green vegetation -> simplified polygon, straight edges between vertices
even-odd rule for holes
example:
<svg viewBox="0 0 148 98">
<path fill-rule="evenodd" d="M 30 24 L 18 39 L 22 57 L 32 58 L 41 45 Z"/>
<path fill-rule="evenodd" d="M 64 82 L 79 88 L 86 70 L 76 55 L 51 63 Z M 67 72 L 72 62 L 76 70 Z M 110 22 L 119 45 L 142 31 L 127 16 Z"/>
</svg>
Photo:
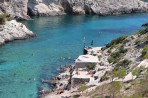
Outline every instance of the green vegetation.
<svg viewBox="0 0 148 98">
<path fill-rule="evenodd" d="M 111 83 L 111 87 L 114 92 L 119 93 L 121 88 L 122 88 L 122 83 L 119 81 L 114 81 L 112 82 Z"/>
<path fill-rule="evenodd" d="M 111 57 L 115 58 L 119 58 L 121 55 L 122 54 L 118 51 L 119 52 L 115 52 L 111 53 Z"/>
<path fill-rule="evenodd" d="M 125 44 L 131 40 L 125 39 L 123 42 L 123 44 Z"/>
<path fill-rule="evenodd" d="M 84 91 L 87 89 L 87 86 L 83 84 L 81 84 L 79 88 L 79 90 L 83 92 Z"/>
<path fill-rule="evenodd" d="M 111 77 L 113 78 L 114 77 L 123 78 L 126 74 L 126 68 L 120 67 L 122 68 L 115 69 L 112 71 L 106 72 L 104 76 L 102 76 L 100 80 L 101 82 L 107 80 Z"/>
<path fill-rule="evenodd" d="M 142 29 L 135 33 L 138 34 L 146 34 L 148 32 L 148 28 L 143 28 L 145 29 Z"/>
<path fill-rule="evenodd" d="M 77 95 L 73 95 L 72 98 L 79 98 L 80 96 L 80 94 L 75 94 Z"/>
<path fill-rule="evenodd" d="M 119 51 L 111 53 L 110 58 L 108 58 L 108 62 L 110 63 L 114 63 L 113 64 L 118 62 L 119 61 L 121 56 L 128 51 L 126 50 L 128 49 L 124 49 L 122 46 L 121 48 L 120 46 Z"/>
<path fill-rule="evenodd" d="M 140 75 L 139 68 L 135 68 L 132 72 L 133 75 L 139 76 Z"/>
<path fill-rule="evenodd" d="M 111 89 L 112 97 L 110 98 L 115 98 L 116 94 L 119 93 L 120 93 L 120 89 L 122 88 L 122 83 L 119 81 L 113 81 L 112 83 L 111 81 L 110 91 Z"/>
<path fill-rule="evenodd" d="M 144 67 L 142 66 L 139 68 L 137 68 L 133 69 L 132 74 L 138 76 L 140 75 L 141 71 L 145 70 L 144 69 Z"/>
<path fill-rule="evenodd" d="M 120 53 L 125 53 L 129 50 L 125 49 L 123 48 L 125 47 L 120 47 L 119 50 Z"/>
<path fill-rule="evenodd" d="M 0 25 L 4 25 L 6 20 L 6 14 L 0 14 Z"/>
<path fill-rule="evenodd" d="M 116 67 L 121 67 L 121 66 L 125 68 L 129 67 L 127 66 L 132 62 L 130 60 L 124 59 L 124 60 L 120 62 L 117 64 L 116 63 Z"/>
<path fill-rule="evenodd" d="M 111 50 L 110 49 L 106 52 L 111 53 Z"/>
<path fill-rule="evenodd" d="M 139 44 L 141 41 L 137 40 L 135 41 L 135 45 Z"/>
<path fill-rule="evenodd" d="M 101 82 L 109 79 L 109 75 L 107 74 L 110 72 L 106 72 L 104 76 L 102 76 L 100 80 Z"/>
<path fill-rule="evenodd" d="M 89 64 L 86 66 L 88 70 L 94 70 L 96 66 L 95 64 Z"/>
<path fill-rule="evenodd" d="M 109 59 L 108 57 L 108 61 L 109 63 L 113 63 L 113 64 L 118 62 L 120 60 L 112 57 L 110 57 Z"/>
<path fill-rule="evenodd" d="M 141 58 L 148 59 L 148 44 L 146 45 L 145 45 L 143 49 L 142 54 L 141 56 L 143 57 Z"/>
<path fill-rule="evenodd" d="M 11 19 L 8 15 L 1 13 L 0 14 L 0 25 L 4 25 L 6 21 L 10 21 Z"/>
<path fill-rule="evenodd" d="M 100 54 L 98 57 L 99 60 L 99 62 L 102 57 Z"/>
<path fill-rule="evenodd" d="M 141 79 L 139 82 L 134 85 L 135 89 L 134 87 L 135 92 L 130 96 L 125 96 L 121 98 L 148 98 L 148 77 L 144 78 L 146 79 Z"/>
<path fill-rule="evenodd" d="M 135 68 L 132 72 L 133 75 L 139 76 L 140 74 L 140 68 Z"/>
<path fill-rule="evenodd" d="M 116 70 L 116 69 L 111 72 L 113 73 L 111 73 L 113 77 L 123 78 L 126 74 L 126 68 L 121 67 L 121 68 Z"/>
<path fill-rule="evenodd" d="M 122 36 L 118 38 L 111 41 L 112 42 L 106 45 L 107 48 L 111 47 L 120 43 L 122 43 L 122 41 L 126 38 L 128 37 L 126 36 Z"/>
</svg>

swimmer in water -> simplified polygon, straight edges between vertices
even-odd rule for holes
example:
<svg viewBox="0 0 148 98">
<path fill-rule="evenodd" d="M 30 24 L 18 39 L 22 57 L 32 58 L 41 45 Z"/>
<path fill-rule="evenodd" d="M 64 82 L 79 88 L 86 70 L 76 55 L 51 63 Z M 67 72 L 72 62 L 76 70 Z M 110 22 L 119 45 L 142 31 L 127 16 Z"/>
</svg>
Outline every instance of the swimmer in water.
<svg viewBox="0 0 148 98">
<path fill-rule="evenodd" d="M 34 56 L 34 53 L 32 53 L 32 56 Z"/>
</svg>

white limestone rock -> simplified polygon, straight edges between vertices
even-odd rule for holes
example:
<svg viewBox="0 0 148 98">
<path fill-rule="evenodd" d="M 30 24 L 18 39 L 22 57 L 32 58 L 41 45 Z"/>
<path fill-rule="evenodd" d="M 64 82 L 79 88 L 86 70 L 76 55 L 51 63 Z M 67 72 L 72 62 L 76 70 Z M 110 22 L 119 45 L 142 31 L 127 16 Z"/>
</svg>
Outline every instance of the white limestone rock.
<svg viewBox="0 0 148 98">
<path fill-rule="evenodd" d="M 6 0 L 8 1 L 4 0 L 0 0 L 0 12 L 6 13 L 12 17 L 19 19 L 24 19 L 29 20 L 30 18 L 27 14 L 27 10 L 28 12 L 27 8 L 28 0 Z"/>
<path fill-rule="evenodd" d="M 35 35 L 34 33 L 26 28 L 26 26 L 21 23 L 16 22 L 16 20 L 10 20 L 12 21 L 7 21 L 5 25 L 2 26 L 1 24 L 2 31 L 1 29 L 0 34 L 0 45 L 5 43 L 6 42 L 18 39 L 24 39 L 32 37 Z"/>
<path fill-rule="evenodd" d="M 143 12 L 148 12 L 148 3 L 144 2 L 140 0 L 49 0 L 29 0 L 28 7 L 33 15 L 59 15 L 67 13 L 68 14 L 89 14 L 106 15 L 112 15 L 128 13 Z M 44 7 L 44 11 L 43 9 Z"/>
<path fill-rule="evenodd" d="M 134 76 L 131 71 L 129 74 L 127 74 L 123 80 L 123 82 L 128 82 L 133 80 L 138 76 Z"/>
</svg>

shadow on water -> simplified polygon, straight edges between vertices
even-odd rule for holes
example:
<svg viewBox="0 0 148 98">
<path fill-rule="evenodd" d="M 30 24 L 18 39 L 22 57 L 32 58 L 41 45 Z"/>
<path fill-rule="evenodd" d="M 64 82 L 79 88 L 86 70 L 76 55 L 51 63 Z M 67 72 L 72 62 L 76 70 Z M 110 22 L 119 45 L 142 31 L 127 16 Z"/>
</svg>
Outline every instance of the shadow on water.
<svg viewBox="0 0 148 98">
<path fill-rule="evenodd" d="M 0 59 L 0 65 L 1 65 L 7 61 L 5 60 Z"/>
</svg>

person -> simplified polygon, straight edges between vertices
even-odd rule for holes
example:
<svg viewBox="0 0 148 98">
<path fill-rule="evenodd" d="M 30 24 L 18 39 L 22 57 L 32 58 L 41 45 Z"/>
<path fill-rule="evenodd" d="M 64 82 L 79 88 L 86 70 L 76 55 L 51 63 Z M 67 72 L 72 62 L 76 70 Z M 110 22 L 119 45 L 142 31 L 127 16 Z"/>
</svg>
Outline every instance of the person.
<svg viewBox="0 0 148 98">
<path fill-rule="evenodd" d="M 84 49 L 85 47 L 85 36 L 83 39 Z"/>
<path fill-rule="evenodd" d="M 91 47 L 93 44 L 93 39 L 91 42 Z"/>
</svg>

